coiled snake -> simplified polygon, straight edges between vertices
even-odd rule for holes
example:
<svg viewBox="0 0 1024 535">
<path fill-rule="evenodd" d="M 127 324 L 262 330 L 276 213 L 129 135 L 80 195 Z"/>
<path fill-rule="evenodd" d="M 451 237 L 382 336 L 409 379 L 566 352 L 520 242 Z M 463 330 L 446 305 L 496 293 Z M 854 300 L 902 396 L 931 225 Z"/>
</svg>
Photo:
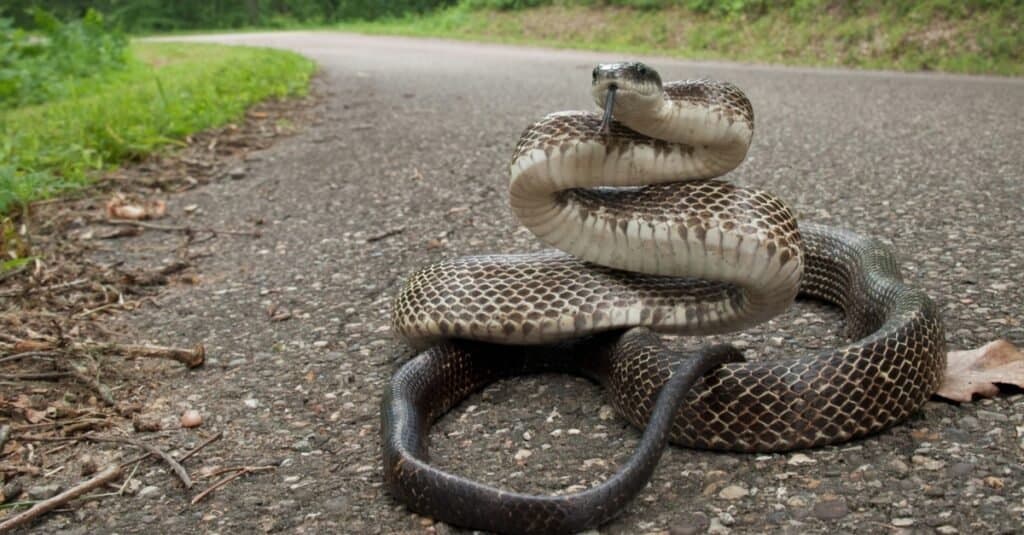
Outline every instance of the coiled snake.
<svg viewBox="0 0 1024 535">
<path fill-rule="evenodd" d="M 514 214 L 539 238 L 564 252 L 468 257 L 443 262 L 413 273 L 394 301 L 393 329 L 411 345 L 425 350 L 395 373 L 382 402 L 384 475 L 390 492 L 414 510 L 457 525 L 506 532 L 572 532 L 595 526 L 611 518 L 641 489 L 654 468 L 667 437 L 682 446 L 745 452 L 790 450 L 840 442 L 883 430 L 915 412 L 940 384 L 945 364 L 944 332 L 938 310 L 928 296 L 903 284 L 894 255 L 881 242 L 839 229 L 795 221 L 789 209 L 770 194 L 712 180 L 743 162 L 753 133 L 753 109 L 744 94 L 731 84 L 706 80 L 664 83 L 653 69 L 637 62 L 595 67 L 591 92 L 605 116 L 584 112 L 556 112 L 527 128 L 518 142 L 511 165 L 510 199 Z M 509 493 L 443 472 L 428 464 L 426 440 L 430 424 L 470 393 L 502 377 L 541 370 L 582 374 L 608 386 L 614 406 L 634 425 L 647 428 L 636 453 L 613 477 L 595 487 L 571 496 L 543 497 Z M 770 361 L 745 362 L 731 346 L 712 347 L 689 359 L 663 347 L 652 331 L 698 334 L 738 330 L 786 310 L 798 293 L 835 304 L 843 310 L 851 343 L 842 347 Z"/>
</svg>

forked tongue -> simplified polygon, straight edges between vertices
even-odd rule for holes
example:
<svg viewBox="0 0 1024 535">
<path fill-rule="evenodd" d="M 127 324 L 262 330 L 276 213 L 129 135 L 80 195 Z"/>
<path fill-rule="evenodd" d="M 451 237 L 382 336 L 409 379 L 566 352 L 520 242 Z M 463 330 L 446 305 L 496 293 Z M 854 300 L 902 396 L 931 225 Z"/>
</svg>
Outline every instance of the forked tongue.
<svg viewBox="0 0 1024 535">
<path fill-rule="evenodd" d="M 614 105 L 615 96 L 617 89 L 617 85 L 610 85 L 606 97 L 604 113 L 599 131 L 602 134 L 608 134 L 610 131 L 610 124 L 612 120 L 612 116 Z"/>
</svg>

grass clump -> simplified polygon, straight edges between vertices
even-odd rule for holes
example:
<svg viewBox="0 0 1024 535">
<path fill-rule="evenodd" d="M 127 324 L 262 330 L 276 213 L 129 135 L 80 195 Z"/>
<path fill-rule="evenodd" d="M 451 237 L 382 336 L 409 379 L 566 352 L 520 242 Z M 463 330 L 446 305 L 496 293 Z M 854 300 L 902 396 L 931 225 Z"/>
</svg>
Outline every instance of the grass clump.
<svg viewBox="0 0 1024 535">
<path fill-rule="evenodd" d="M 276 50 L 192 44 L 137 43 L 128 47 L 125 66 L 104 76 L 77 79 L 70 94 L 35 105 L 0 110 L 0 213 L 24 203 L 86 184 L 95 171 L 107 169 L 125 160 L 139 157 L 194 132 L 228 122 L 242 115 L 249 105 L 268 98 L 305 93 L 315 63 L 296 54 Z"/>
</svg>

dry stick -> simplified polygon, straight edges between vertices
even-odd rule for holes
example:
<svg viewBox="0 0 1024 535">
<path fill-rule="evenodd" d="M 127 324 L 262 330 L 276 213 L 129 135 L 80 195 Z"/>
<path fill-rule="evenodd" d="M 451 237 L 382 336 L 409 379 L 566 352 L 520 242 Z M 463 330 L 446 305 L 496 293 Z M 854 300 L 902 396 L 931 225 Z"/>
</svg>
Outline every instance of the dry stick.
<svg viewBox="0 0 1024 535">
<path fill-rule="evenodd" d="M 100 344 L 99 346 L 108 348 L 119 353 L 123 353 L 127 356 L 145 358 L 165 358 L 174 360 L 186 365 L 189 368 L 194 368 L 202 364 L 205 358 L 205 349 L 202 344 L 198 344 L 192 349 L 186 349 L 160 346 L 142 345 Z"/>
<path fill-rule="evenodd" d="M 176 225 L 164 225 L 139 221 L 123 220 L 103 220 L 102 224 L 132 226 L 141 228 L 169 232 L 209 232 L 215 234 L 236 235 L 256 237 L 261 237 L 262 233 L 258 231 L 236 231 L 226 230 L 209 227 L 195 227 Z"/>
<path fill-rule="evenodd" d="M 195 505 L 211 493 L 237 478 L 250 473 L 273 470 L 277 467 L 274 466 L 247 466 L 239 468 L 239 471 L 224 478 L 218 481 L 194 497 L 191 501 L 191 505 Z"/>
<path fill-rule="evenodd" d="M 53 380 L 73 375 L 71 372 L 43 372 L 41 373 L 7 374 L 0 374 L 0 379 L 16 381 L 35 380 Z"/>
<path fill-rule="evenodd" d="M 219 432 L 188 452 L 178 459 L 178 463 L 182 463 L 193 456 L 201 450 L 213 442 L 223 437 L 223 432 Z M 148 453 L 144 455 L 140 456 L 120 464 L 122 468 L 133 463 L 144 460 L 152 456 L 154 454 Z"/>
<path fill-rule="evenodd" d="M 156 447 L 146 443 L 127 438 L 103 437 L 90 434 L 80 435 L 82 436 L 70 437 L 23 436 L 21 440 L 28 441 L 53 442 L 79 441 L 84 440 L 95 442 L 115 443 L 131 445 L 147 451 L 146 457 L 153 456 L 159 457 L 167 463 L 182 482 L 186 488 L 191 488 L 192 482 L 188 474 L 182 466 L 173 457 Z M 135 462 L 140 459 L 135 459 L 129 462 Z M 117 468 L 123 468 L 122 464 Z"/>
<path fill-rule="evenodd" d="M 112 353 L 119 353 L 130 357 L 153 358 L 165 358 L 177 361 L 191 368 L 201 365 L 205 358 L 205 347 L 201 344 L 197 344 L 193 349 L 145 345 L 86 342 L 75 342 L 68 346 L 71 350 L 84 352 L 97 351 Z M 46 341 L 32 341 L 31 350 L 39 352 L 58 348 L 56 343 Z M 23 339 L 18 342 L 25 342 Z"/>
<path fill-rule="evenodd" d="M 32 357 L 52 357 L 58 354 L 54 351 L 27 351 L 20 353 L 16 353 L 6 356 L 0 358 L 0 363 Z"/>
<path fill-rule="evenodd" d="M 124 443 L 146 450 L 150 455 L 154 455 L 159 457 L 170 466 L 172 470 L 187 489 L 191 488 L 192 482 L 186 470 L 172 457 L 162 450 L 152 445 L 131 439 L 125 438 L 101 437 L 93 435 L 87 434 L 80 438 L 92 441 L 100 442 Z"/>
<path fill-rule="evenodd" d="M 123 470 L 118 466 L 111 466 L 90 479 L 55 496 L 38 503 L 29 509 L 12 517 L 0 524 L 0 533 L 4 533 L 26 524 L 37 517 L 65 504 L 71 500 L 120 477 Z"/>
<path fill-rule="evenodd" d="M 71 288 L 83 285 L 90 282 L 88 279 L 82 278 L 68 282 L 42 287 L 33 287 L 21 289 L 13 289 L 0 292 L 0 297 L 8 297 L 33 293 L 47 292 Z"/>
<path fill-rule="evenodd" d="M 369 237 L 365 239 L 365 243 L 371 243 L 383 240 L 390 237 L 401 233 L 405 231 L 405 226 L 391 229 L 379 234 Z"/>
</svg>

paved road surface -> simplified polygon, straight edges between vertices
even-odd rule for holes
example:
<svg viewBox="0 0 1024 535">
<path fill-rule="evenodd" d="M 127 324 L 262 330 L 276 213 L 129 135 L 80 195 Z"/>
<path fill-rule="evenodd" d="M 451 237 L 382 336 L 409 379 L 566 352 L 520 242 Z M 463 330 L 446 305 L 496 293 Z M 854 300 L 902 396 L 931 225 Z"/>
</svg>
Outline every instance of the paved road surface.
<svg viewBox="0 0 1024 535">
<path fill-rule="evenodd" d="M 251 159 L 246 180 L 224 182 L 172 199 L 172 208 L 198 203 L 202 221 L 218 227 L 263 218 L 268 228 L 261 240 L 218 239 L 214 256 L 203 263 L 204 284 L 173 293 L 133 321 L 141 334 L 163 342 L 204 341 L 217 362 L 193 373 L 169 369 L 154 395 L 168 399 L 168 413 L 194 406 L 208 415 L 207 430 L 222 429 L 228 436 L 207 453 L 206 466 L 282 462 L 277 472 L 238 481 L 199 507 L 190 507 L 156 467 L 140 477 L 167 490 L 158 500 L 118 498 L 86 512 L 77 529 L 244 532 L 252 530 L 371 532 L 451 530 L 406 512 L 382 490 L 377 417 L 381 388 L 407 353 L 388 335 L 388 302 L 405 273 L 434 260 L 469 253 L 521 251 L 540 247 L 513 219 L 505 204 L 506 164 L 521 129 L 550 111 L 593 107 L 588 97 L 589 73 L 596 62 L 620 59 L 620 55 L 322 33 L 257 33 L 180 39 L 290 48 L 319 60 L 328 92 L 312 127 Z M 890 241 L 901 254 L 907 280 L 928 290 L 942 306 L 951 348 L 975 347 L 1000 336 L 1024 345 L 1024 251 L 1024 80 L 767 67 L 644 58 L 668 79 L 708 76 L 733 81 L 745 89 L 756 107 L 757 131 L 748 161 L 729 177 L 737 182 L 769 189 L 790 203 L 801 218 L 849 227 Z M 1018 393 L 965 407 L 933 402 L 913 421 L 875 438 L 795 455 L 732 455 L 671 449 L 650 486 L 606 532 L 852 532 L 1011 532 L 1024 523 L 1024 397 Z M 454 471 L 524 492 L 552 492 L 601 480 L 625 457 L 640 434 L 609 413 L 599 389 L 581 380 L 555 376 L 510 381 L 489 389 L 444 421 L 432 436 L 436 461 Z M 749 357 L 811 350 L 841 341 L 841 320 L 836 312 L 804 303 L 766 326 L 727 339 L 747 344 Z M 265 310 L 273 304 L 293 311 L 291 321 L 270 323 Z M 69 518 L 54 517 L 44 528 L 66 527 Z M 401 231 L 383 240 L 366 241 L 389 230 Z"/>
</svg>

